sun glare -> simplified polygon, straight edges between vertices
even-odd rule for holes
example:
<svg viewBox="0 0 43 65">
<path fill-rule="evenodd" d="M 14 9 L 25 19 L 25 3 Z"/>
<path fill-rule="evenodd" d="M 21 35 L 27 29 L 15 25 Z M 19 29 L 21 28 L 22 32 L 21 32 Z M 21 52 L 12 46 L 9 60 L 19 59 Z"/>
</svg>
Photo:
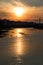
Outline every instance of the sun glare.
<svg viewBox="0 0 43 65">
<path fill-rule="evenodd" d="M 19 17 L 21 17 L 23 15 L 24 11 L 25 10 L 21 7 L 16 7 L 14 13 L 15 11 L 15 15 Z"/>
<path fill-rule="evenodd" d="M 21 37 L 20 31 L 21 33 L 22 31 L 23 30 L 19 29 L 17 31 L 18 34 L 16 35 L 19 37 Z"/>
</svg>

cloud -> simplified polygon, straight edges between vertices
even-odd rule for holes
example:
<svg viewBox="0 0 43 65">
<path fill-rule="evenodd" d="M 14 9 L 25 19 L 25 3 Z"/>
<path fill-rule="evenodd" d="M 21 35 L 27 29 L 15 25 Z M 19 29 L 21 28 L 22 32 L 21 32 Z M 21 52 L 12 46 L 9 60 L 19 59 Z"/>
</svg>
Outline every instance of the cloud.
<svg viewBox="0 0 43 65">
<path fill-rule="evenodd" d="M 13 19 L 13 20 L 18 18 L 15 17 L 15 15 L 13 11 L 16 6 L 24 7 L 26 11 L 23 18 L 22 18 L 23 20 L 28 20 L 30 18 L 32 19 L 32 18 L 42 17 L 43 18 L 43 6 L 37 7 L 32 5 L 32 6 L 26 5 L 21 2 L 21 1 L 17 1 L 17 0 L 10 0 L 8 2 L 4 2 L 5 0 L 2 1 L 2 0 L 0 1 L 0 18 Z M 30 0 L 30 1 L 32 1 Z M 34 0 L 35 1 L 35 0 Z M 36 0 L 37 1 L 37 0 Z M 29 2 L 28 3 L 29 3 Z"/>
<path fill-rule="evenodd" d="M 43 6 L 43 0 L 0 0 L 0 1 L 5 2 L 16 2 L 14 1 L 18 2 L 21 2 L 27 5 L 32 6 Z"/>
<path fill-rule="evenodd" d="M 8 2 L 4 2 L 0 1 L 0 11 L 11 12 L 12 12 L 12 9 L 13 11 L 15 7 L 23 7 L 27 10 L 29 8 L 22 3 L 23 2 L 14 1 Z"/>
<path fill-rule="evenodd" d="M 42 6 L 43 6 L 43 0 L 21 0 L 22 2 L 30 6 L 39 6 L 37 7 Z"/>
<path fill-rule="evenodd" d="M 0 0 L 0 2 L 10 2 L 12 0 Z"/>
<path fill-rule="evenodd" d="M 30 6 L 43 6 L 43 0 L 0 0 L 0 1 L 5 2 L 16 2 L 14 1 L 18 2 L 21 2 L 26 4 Z"/>
<path fill-rule="evenodd" d="M 15 7 L 10 3 L 2 2 L 0 2 L 0 11 L 7 12 L 11 12 L 11 9 Z"/>
<path fill-rule="evenodd" d="M 13 13 L 5 12 L 1 11 L 3 12 L 0 12 L 0 18 L 3 19 L 15 20 L 15 17 Z"/>
<path fill-rule="evenodd" d="M 24 3 L 17 1 L 12 2 L 14 1 L 10 2 L 15 6 L 23 7 L 27 7 L 23 4 Z"/>
</svg>

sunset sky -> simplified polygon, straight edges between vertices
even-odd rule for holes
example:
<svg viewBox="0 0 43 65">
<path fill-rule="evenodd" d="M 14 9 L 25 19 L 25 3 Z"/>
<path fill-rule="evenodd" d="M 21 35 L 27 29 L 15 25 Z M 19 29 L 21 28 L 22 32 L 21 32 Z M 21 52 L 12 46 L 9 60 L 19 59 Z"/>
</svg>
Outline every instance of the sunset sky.
<svg viewBox="0 0 43 65">
<path fill-rule="evenodd" d="M 40 18 L 43 19 L 43 0 L 0 0 L 0 17 L 1 19 L 9 19 L 9 20 L 23 20 L 23 21 L 29 21 L 29 18 L 31 21 L 32 19 L 39 19 Z M 15 8 L 20 7 L 18 8 L 19 10 L 17 10 L 17 9 L 15 10 Z M 21 9 L 22 8 L 22 10 Z M 18 14 L 20 14 L 18 15 Z M 17 11 L 16 10 L 17 10 Z M 20 12 L 21 11 L 21 12 Z"/>
</svg>

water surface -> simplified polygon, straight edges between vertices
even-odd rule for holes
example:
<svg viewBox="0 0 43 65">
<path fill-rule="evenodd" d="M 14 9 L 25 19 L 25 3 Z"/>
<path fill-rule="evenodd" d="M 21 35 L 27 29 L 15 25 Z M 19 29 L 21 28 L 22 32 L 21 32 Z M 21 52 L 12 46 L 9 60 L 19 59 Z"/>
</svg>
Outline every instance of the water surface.
<svg viewBox="0 0 43 65">
<path fill-rule="evenodd" d="M 24 28 L 14 28 L 16 29 L 8 30 L 0 30 L 0 65 L 43 65 L 43 30 L 34 29 Z"/>
</svg>

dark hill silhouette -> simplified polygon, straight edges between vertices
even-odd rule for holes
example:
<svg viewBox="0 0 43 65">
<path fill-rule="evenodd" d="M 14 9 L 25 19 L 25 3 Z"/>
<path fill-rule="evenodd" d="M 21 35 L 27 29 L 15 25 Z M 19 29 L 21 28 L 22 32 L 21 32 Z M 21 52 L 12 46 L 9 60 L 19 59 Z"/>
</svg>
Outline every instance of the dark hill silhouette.
<svg viewBox="0 0 43 65">
<path fill-rule="evenodd" d="M 2 21 L 0 18 L 0 29 L 5 29 L 18 28 L 34 28 L 39 29 L 43 29 L 43 23 L 39 23 L 29 22 L 25 21 L 27 22 L 16 21 L 12 21 L 4 19 Z"/>
</svg>

